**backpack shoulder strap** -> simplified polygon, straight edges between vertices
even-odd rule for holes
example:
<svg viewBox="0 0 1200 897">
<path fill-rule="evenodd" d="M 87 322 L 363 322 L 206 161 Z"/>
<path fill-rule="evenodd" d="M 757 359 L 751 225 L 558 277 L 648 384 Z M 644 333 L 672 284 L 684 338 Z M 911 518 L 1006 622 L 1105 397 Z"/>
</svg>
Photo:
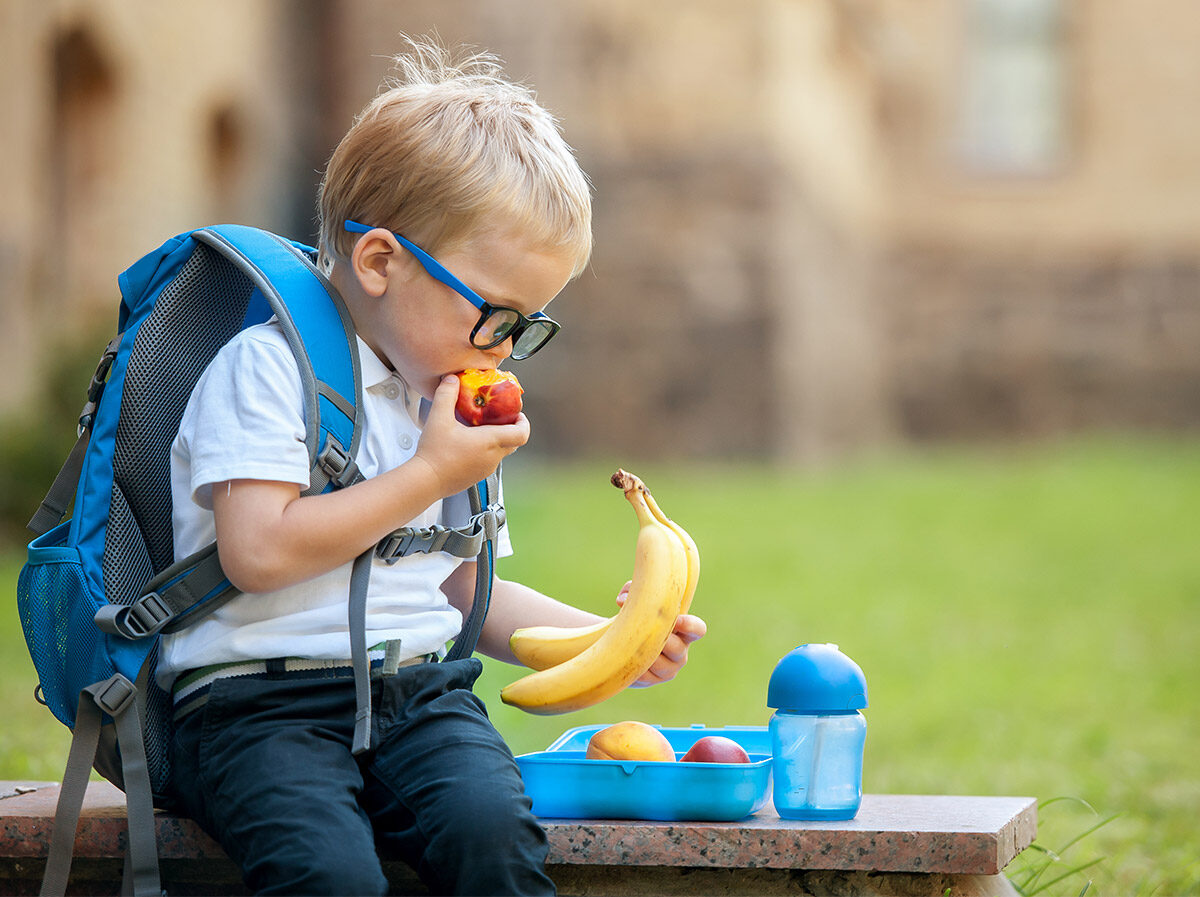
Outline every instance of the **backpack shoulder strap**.
<svg viewBox="0 0 1200 897">
<path fill-rule="evenodd" d="M 353 459 L 359 446 L 361 417 L 361 374 L 355 329 L 342 300 L 309 257 L 307 248 L 267 231 L 244 225 L 219 225 L 192 231 L 192 237 L 228 258 L 255 285 L 256 291 L 278 319 L 296 360 L 302 384 L 307 447 L 311 471 L 308 495 L 347 485 L 362 477 Z M 164 570 L 149 583 L 140 597 L 129 605 L 102 607 L 95 619 L 104 632 L 138 638 L 184 627 L 238 594 L 225 578 L 212 545 Z"/>
<path fill-rule="evenodd" d="M 359 359 L 354 327 L 338 295 L 307 255 L 307 248 L 256 228 L 224 224 L 179 235 L 132 265 L 119 279 L 123 297 L 118 329 L 123 334 L 129 321 L 154 306 L 165 284 L 172 281 L 200 242 L 223 255 L 254 284 L 255 293 L 278 318 L 297 362 L 301 375 L 312 493 L 347 484 L 359 476 L 353 457 L 358 448 L 361 398 Z M 65 893 L 76 826 L 105 713 L 116 723 L 131 825 L 126 876 L 134 894 L 160 894 L 154 835 L 153 796 L 146 760 L 137 696 L 140 688 L 119 673 L 86 689 L 81 693 L 67 774 L 60 795 L 55 832 L 43 882 L 43 893 Z M 236 594 L 220 568 L 214 545 L 161 571 L 132 605 L 102 605 L 95 622 L 102 631 L 136 640 L 184 625 Z M 80 439 L 30 526 L 35 531 L 47 531 L 66 515 L 69 498 L 78 488 L 91 435 L 93 414 L 117 351 L 118 340 L 109 346 L 93 380 L 80 422 Z"/>
<path fill-rule="evenodd" d="M 305 420 L 311 423 L 305 436 L 313 474 L 309 494 L 348 484 L 359 477 L 354 461 L 360 436 L 361 374 L 355 328 L 340 296 L 299 246 L 265 230 L 243 225 L 222 225 L 197 230 L 195 237 L 230 258 L 251 278 L 279 321 L 300 368 L 305 406 Z"/>
<path fill-rule="evenodd" d="M 192 240 L 208 245 L 230 259 L 252 281 L 281 324 L 301 370 L 306 420 L 315 423 L 305 435 L 312 471 L 311 493 L 355 480 L 358 472 L 352 461 L 357 450 L 361 399 L 361 376 L 354 326 L 340 297 L 308 256 L 308 248 L 258 228 L 242 225 L 218 225 L 181 234 L 145 256 L 118 277 L 123 299 L 118 330 L 123 332 L 132 309 L 143 296 L 156 296 L 179 262 L 189 254 Z M 91 428 L 91 418 L 121 338 L 119 334 L 105 350 L 89 388 L 88 401 L 81 413 L 79 440 L 28 528 L 41 536 L 64 518 L 76 488 Z"/>
<path fill-rule="evenodd" d="M 443 661 L 452 661 L 471 656 L 475 649 L 489 607 L 494 579 L 495 541 L 504 519 L 504 511 L 499 499 L 499 470 L 467 491 L 472 517 L 468 527 L 457 529 L 438 528 L 443 534 L 448 533 L 460 539 L 453 544 L 454 550 L 443 538 L 437 548 L 407 542 L 408 551 L 381 555 L 390 564 L 404 554 L 438 550 L 449 551 L 459 557 L 476 557 L 476 581 L 472 606 L 455 641 Z M 371 565 L 375 552 L 368 550 L 356 559 L 352 568 L 348 606 L 351 656 L 356 692 L 356 713 L 352 750 L 357 756 L 370 748 L 371 701 L 369 664 L 365 628 L 366 607 Z M 463 533 L 469 528 L 475 531 L 469 537 Z M 468 554 L 471 545 L 478 555 Z"/>
<path fill-rule="evenodd" d="M 468 492 L 473 515 L 480 516 L 499 510 L 498 518 L 493 516 L 493 528 L 489 528 L 480 548 L 477 560 L 475 594 L 471 609 L 459 635 L 445 657 L 449 661 L 471 656 L 475 649 L 490 602 L 494 574 L 496 533 L 503 518 L 503 509 L 499 504 L 499 475 L 494 473 Z"/>
</svg>

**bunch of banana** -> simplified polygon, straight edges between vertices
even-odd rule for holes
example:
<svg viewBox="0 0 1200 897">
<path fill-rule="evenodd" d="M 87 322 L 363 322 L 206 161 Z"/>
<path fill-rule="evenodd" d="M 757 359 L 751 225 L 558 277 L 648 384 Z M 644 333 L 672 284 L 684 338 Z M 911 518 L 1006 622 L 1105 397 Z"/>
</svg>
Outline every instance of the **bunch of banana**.
<svg viewBox="0 0 1200 897">
<path fill-rule="evenodd" d="M 570 659 L 595 643 L 615 620 L 615 616 L 597 623 L 578 627 L 541 626 L 518 629 L 510 638 L 510 649 L 519 661 L 533 670 L 544 670 Z M 698 581 L 700 566 L 698 548 L 689 533 L 663 513 L 653 496 L 638 477 L 619 469 L 612 477 L 613 484 L 625 490 L 627 481 L 631 488 L 638 490 L 655 518 L 673 530 L 683 544 L 687 557 L 688 576 L 679 612 L 688 613 Z"/>
<path fill-rule="evenodd" d="M 636 513 L 639 525 L 632 581 L 624 604 L 614 617 L 583 627 L 534 627 L 516 630 L 510 640 L 510 647 L 518 659 L 536 671 L 501 689 L 502 701 L 536 714 L 554 714 L 580 709 L 603 701 L 629 686 L 645 672 L 661 652 L 679 614 L 689 609 L 699 576 L 699 553 L 688 533 L 664 515 L 640 479 L 620 469 L 612 477 L 613 484 L 622 490 Z"/>
</svg>

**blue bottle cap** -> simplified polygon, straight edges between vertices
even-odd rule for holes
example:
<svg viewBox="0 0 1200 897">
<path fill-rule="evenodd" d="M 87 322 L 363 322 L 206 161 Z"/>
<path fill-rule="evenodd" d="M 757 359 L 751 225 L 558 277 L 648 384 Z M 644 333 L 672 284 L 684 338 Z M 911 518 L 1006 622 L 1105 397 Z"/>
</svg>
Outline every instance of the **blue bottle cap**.
<svg viewBox="0 0 1200 897">
<path fill-rule="evenodd" d="M 792 650 L 778 662 L 769 680 L 767 703 L 769 707 L 798 712 L 832 712 L 857 710 L 868 706 L 866 680 L 861 668 L 834 644 L 804 644 Z"/>
</svg>

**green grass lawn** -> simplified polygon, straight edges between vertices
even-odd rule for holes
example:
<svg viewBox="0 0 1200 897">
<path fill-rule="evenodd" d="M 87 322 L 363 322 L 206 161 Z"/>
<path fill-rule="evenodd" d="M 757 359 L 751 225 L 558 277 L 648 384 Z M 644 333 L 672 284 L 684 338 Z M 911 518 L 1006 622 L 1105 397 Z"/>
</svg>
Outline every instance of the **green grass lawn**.
<svg viewBox="0 0 1200 897">
<path fill-rule="evenodd" d="M 766 682 L 777 658 L 804 641 L 834 641 L 865 669 L 870 693 L 864 786 L 872 792 L 1028 795 L 1050 803 L 1041 812 L 1038 846 L 1063 854 L 1029 891 L 1078 866 L 1099 861 L 1050 885 L 1042 893 L 1075 895 L 1091 880 L 1093 894 L 1200 894 L 1196 820 L 1200 814 L 1200 699 L 1200 441 L 1106 440 L 1006 450 L 952 450 L 859 463 L 824 472 L 784 472 L 761 466 L 635 466 L 665 509 L 691 531 L 702 551 L 702 575 L 693 608 L 710 626 L 679 679 L 664 686 L 629 691 L 599 706 L 562 717 L 534 718 L 500 704 L 496 693 L 520 671 L 492 662 L 478 688 L 515 751 L 538 750 L 570 726 L 633 719 L 666 725 L 766 724 Z M 615 592 L 630 574 L 635 527 L 632 511 L 607 480 L 612 468 L 603 463 L 535 469 L 515 460 L 508 467 L 507 494 L 517 553 L 499 572 L 597 612 L 611 613 Z M 66 732 L 30 697 L 34 680 L 13 610 L 0 627 L 3 701 L 8 723 L 0 731 L 0 778 L 53 778 L 60 776 L 67 745 Z M 1008 871 L 1020 884 L 1048 854 L 1028 850 Z M 13 581 L 20 558 L 10 555 L 1 573 Z M 1072 838 L 1115 816 L 1072 846 Z"/>
</svg>

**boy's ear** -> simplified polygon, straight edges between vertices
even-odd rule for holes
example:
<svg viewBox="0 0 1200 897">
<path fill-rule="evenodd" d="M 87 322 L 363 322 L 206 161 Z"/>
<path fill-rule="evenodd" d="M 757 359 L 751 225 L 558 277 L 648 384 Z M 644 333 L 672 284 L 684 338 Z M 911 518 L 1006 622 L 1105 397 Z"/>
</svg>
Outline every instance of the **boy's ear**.
<svg viewBox="0 0 1200 897">
<path fill-rule="evenodd" d="M 396 248 L 385 230 L 375 229 L 361 236 L 355 245 L 350 258 L 350 266 L 363 291 L 374 298 L 382 297 L 387 289 L 391 263 L 395 260 Z"/>
</svg>

